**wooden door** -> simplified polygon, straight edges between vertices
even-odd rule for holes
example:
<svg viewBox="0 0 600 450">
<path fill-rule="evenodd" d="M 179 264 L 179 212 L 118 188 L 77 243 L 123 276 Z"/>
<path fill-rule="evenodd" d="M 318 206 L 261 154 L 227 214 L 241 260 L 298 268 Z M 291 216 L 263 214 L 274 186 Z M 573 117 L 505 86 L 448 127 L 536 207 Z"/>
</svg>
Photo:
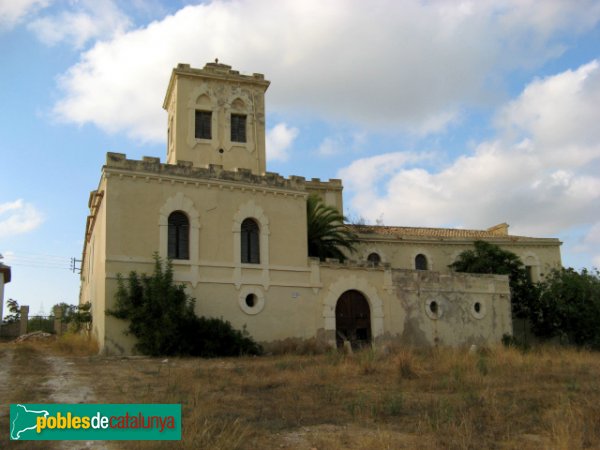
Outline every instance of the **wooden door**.
<svg viewBox="0 0 600 450">
<path fill-rule="evenodd" d="M 350 342 L 353 349 L 357 349 L 370 343 L 371 341 L 371 330 L 370 311 L 368 302 L 363 294 L 355 290 L 351 290 L 345 292 L 338 300 L 336 307 L 336 341 L 338 348 L 343 346 L 344 339 Z"/>
</svg>

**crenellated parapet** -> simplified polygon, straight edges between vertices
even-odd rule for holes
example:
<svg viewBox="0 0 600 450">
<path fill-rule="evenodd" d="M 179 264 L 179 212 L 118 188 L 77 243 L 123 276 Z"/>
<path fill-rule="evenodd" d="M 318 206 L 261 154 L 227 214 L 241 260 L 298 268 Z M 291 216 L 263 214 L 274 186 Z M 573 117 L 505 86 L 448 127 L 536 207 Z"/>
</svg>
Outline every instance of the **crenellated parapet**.
<svg viewBox="0 0 600 450">
<path fill-rule="evenodd" d="M 300 176 L 291 176 L 287 178 L 273 172 L 267 172 L 263 175 L 254 174 L 250 169 L 225 170 L 222 165 L 210 164 L 206 167 L 194 166 L 190 161 L 179 161 L 175 164 L 169 164 L 161 163 L 159 158 L 144 156 L 141 160 L 127 159 L 126 154 L 109 152 L 106 156 L 106 162 L 104 169 L 105 174 L 117 173 L 122 174 L 126 173 L 137 178 L 176 178 L 190 184 L 206 180 L 230 182 L 242 185 L 249 189 L 264 187 L 298 191 L 304 193 L 309 190 L 313 182 L 307 182 L 305 178 Z M 329 182 L 333 188 L 341 185 L 341 180 L 334 179 Z M 322 186 L 328 183 L 319 181 Z"/>
</svg>

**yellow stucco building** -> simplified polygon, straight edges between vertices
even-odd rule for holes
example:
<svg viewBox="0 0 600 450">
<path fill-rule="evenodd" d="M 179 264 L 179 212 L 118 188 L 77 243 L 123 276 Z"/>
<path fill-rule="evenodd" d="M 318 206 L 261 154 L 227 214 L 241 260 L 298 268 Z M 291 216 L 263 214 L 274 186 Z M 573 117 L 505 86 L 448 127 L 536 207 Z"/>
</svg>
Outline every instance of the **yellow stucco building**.
<svg viewBox="0 0 600 450">
<path fill-rule="evenodd" d="M 265 132 L 265 93 L 269 85 L 262 74 L 243 75 L 224 64 L 214 62 L 199 70 L 180 63 L 172 72 L 163 106 L 167 113 L 168 138 L 166 164 L 154 156 L 133 161 L 118 153 L 108 153 L 97 189 L 90 193 L 82 263 L 80 301 L 92 303 L 93 331 L 104 353 L 125 354 L 133 352 L 133 339 L 123 334 L 127 324 L 105 314 L 105 309 L 113 306 L 117 274 L 152 272 L 153 252 L 173 259 L 174 275 L 196 299 L 196 314 L 227 319 L 237 328 L 245 327 L 257 341 L 269 343 L 288 338 L 317 338 L 334 345 L 345 337 L 355 344 L 396 340 L 411 346 L 493 344 L 512 331 L 509 288 L 506 276 L 455 274 L 446 267 L 477 239 L 496 243 L 520 256 L 536 280 L 550 267 L 560 266 L 560 242 L 556 239 L 511 236 L 505 223 L 485 230 L 365 226 L 352 227 L 361 236 L 357 251 L 346 264 L 307 257 L 306 199 L 310 193 L 316 193 L 327 203 L 343 211 L 342 181 L 284 177 L 266 171 Z"/>
<path fill-rule="evenodd" d="M 3 313 L 4 297 L 4 286 L 11 281 L 11 270 L 10 266 L 5 266 L 0 260 L 0 327 L 2 327 L 2 320 L 4 317 Z M 2 259 L 2 255 L 0 255 L 0 259 Z"/>
</svg>

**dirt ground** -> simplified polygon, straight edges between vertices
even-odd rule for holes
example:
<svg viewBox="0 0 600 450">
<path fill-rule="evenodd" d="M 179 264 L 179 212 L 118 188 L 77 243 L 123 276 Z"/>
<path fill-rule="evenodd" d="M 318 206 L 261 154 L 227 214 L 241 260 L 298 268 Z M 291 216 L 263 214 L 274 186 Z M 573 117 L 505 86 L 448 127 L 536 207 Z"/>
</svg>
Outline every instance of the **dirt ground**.
<svg viewBox="0 0 600 450">
<path fill-rule="evenodd" d="M 103 450 L 108 448 L 105 443 L 96 441 L 92 442 L 21 442 L 9 441 L 9 404 L 14 403 L 96 403 L 97 399 L 93 389 L 93 382 L 76 368 L 79 361 L 75 358 L 68 358 L 42 350 L 37 349 L 28 345 L 2 343 L 0 347 L 0 397 L 2 401 L 2 407 L 0 411 L 0 438 L 2 442 L 2 448 L 15 448 L 76 449 L 96 449 Z"/>
<path fill-rule="evenodd" d="M 176 377 L 183 371 L 198 375 L 224 371 L 238 373 L 254 363 L 248 359 L 179 359 L 136 357 L 67 356 L 59 354 L 51 347 L 43 343 L 0 343 L 0 398 L 3 404 L 0 413 L 0 436 L 1 448 L 76 450 L 82 449 L 115 450 L 125 448 L 171 448 L 176 447 L 206 449 L 255 448 L 249 441 L 260 443 L 260 448 L 295 449 L 317 450 L 313 442 L 322 444 L 317 448 L 339 448 L 337 443 L 341 442 L 347 449 L 372 448 L 424 448 L 418 437 L 398 431 L 386 431 L 384 437 L 378 427 L 364 427 L 354 424 L 323 424 L 293 427 L 289 430 L 281 430 L 277 424 L 269 435 L 257 437 L 247 426 L 237 426 L 236 420 L 228 423 L 234 425 L 228 427 L 205 420 L 201 425 L 208 431 L 197 440 L 191 439 L 185 444 L 170 442 L 135 442 L 67 441 L 21 442 L 9 441 L 9 404 L 14 403 L 165 403 L 167 397 L 169 402 L 186 402 L 174 385 L 179 382 L 184 383 L 189 380 Z M 388 441 L 392 438 L 395 443 L 394 447 L 375 445 L 382 439 Z M 374 445 L 363 446 L 365 439 Z"/>
<path fill-rule="evenodd" d="M 65 355 L 42 343 L 27 344 L 1 343 L 0 348 L 0 447 L 30 449 L 158 449 L 167 448 L 224 450 L 265 449 L 345 450 L 360 449 L 543 449 L 600 448 L 600 354 L 569 349 L 545 349 L 525 354 L 513 349 L 497 348 L 478 353 L 454 350 L 406 351 L 384 355 L 370 351 L 348 356 L 334 352 L 315 356 L 286 355 L 274 357 L 213 359 L 185 358 L 110 357 Z M 182 405 L 182 442 L 62 442 L 8 441 L 10 403 L 177 403 Z"/>
</svg>

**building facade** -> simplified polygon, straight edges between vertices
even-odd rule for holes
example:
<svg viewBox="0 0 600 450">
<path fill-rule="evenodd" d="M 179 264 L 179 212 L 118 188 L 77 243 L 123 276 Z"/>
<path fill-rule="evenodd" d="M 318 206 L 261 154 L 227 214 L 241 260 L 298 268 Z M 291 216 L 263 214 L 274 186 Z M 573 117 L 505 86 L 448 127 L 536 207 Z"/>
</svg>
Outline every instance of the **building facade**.
<svg viewBox="0 0 600 450">
<path fill-rule="evenodd" d="M 217 61 L 197 70 L 183 63 L 173 70 L 163 106 L 167 112 L 167 163 L 153 156 L 134 161 L 119 153 L 108 153 L 97 189 L 90 194 L 82 263 L 80 301 L 92 303 L 93 331 L 104 353 L 125 354 L 133 352 L 133 340 L 124 334 L 126 323 L 104 314 L 113 305 L 117 274 L 151 273 L 154 252 L 173 261 L 174 275 L 196 299 L 196 314 L 227 319 L 237 328 L 245 327 L 255 339 L 266 344 L 289 338 L 316 338 L 336 346 L 346 339 L 356 345 L 394 340 L 414 346 L 487 344 L 498 342 L 504 334 L 512 331 L 508 282 L 506 276 L 451 273 L 447 266 L 477 238 L 495 243 L 520 255 L 535 278 L 541 277 L 548 268 L 560 265 L 559 240 L 511 236 L 505 223 L 486 230 L 466 230 L 396 227 L 353 226 L 360 238 L 357 252 L 344 265 L 334 260 L 322 262 L 307 255 L 306 198 L 315 192 L 328 204 L 343 211 L 342 180 L 323 181 L 296 176 L 286 178 L 266 171 L 264 94 L 269 85 L 262 74 L 242 75 Z"/>
<path fill-rule="evenodd" d="M 10 266 L 8 266 L 0 262 L 0 328 L 2 325 L 2 320 L 4 317 L 3 313 L 4 299 L 4 286 L 11 281 L 11 270 Z M 0 258 L 2 257 L 0 254 Z"/>
</svg>

